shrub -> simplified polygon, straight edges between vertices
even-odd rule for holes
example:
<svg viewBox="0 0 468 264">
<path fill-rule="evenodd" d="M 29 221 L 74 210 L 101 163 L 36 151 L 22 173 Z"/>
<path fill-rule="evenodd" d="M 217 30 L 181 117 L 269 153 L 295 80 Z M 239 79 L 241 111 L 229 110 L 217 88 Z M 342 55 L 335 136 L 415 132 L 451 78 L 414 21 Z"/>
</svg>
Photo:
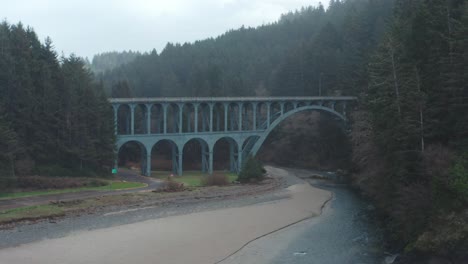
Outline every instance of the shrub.
<svg viewBox="0 0 468 264">
<path fill-rule="evenodd" d="M 252 182 L 256 182 L 262 180 L 264 176 L 265 172 L 265 170 L 262 165 L 260 161 L 257 160 L 251 156 L 249 156 L 249 157 L 243 166 L 243 167 L 238 177 L 238 181 L 242 183 Z"/>
<path fill-rule="evenodd" d="M 0 191 L 6 191 L 15 188 L 17 183 L 17 179 L 12 173 L 8 172 L 4 172 L 0 171 Z"/>
<path fill-rule="evenodd" d="M 98 187 L 107 185 L 107 182 L 102 180 L 94 179 L 67 178 L 53 178 L 37 176 L 28 176 L 26 177 L 18 177 L 17 182 L 17 187 L 24 189 L 35 189 L 39 190 L 50 189 L 65 189 L 69 188 L 92 187 Z"/>
<path fill-rule="evenodd" d="M 450 171 L 452 178 L 449 185 L 459 200 L 463 203 L 468 203 L 468 154 L 465 154 L 466 157 L 458 159 L 455 164 Z"/>
<path fill-rule="evenodd" d="M 75 168 L 76 169 L 69 168 L 65 168 L 61 166 L 55 165 L 52 165 L 48 166 L 38 166 L 35 171 L 38 175 L 42 176 L 51 177 L 94 177 L 98 176 L 96 174 L 93 170 L 85 168 L 81 169 Z"/>
<path fill-rule="evenodd" d="M 178 192 L 185 191 L 186 189 L 183 183 L 177 182 L 169 178 L 168 179 L 166 183 L 166 186 L 161 190 L 164 192 Z"/>
<path fill-rule="evenodd" d="M 224 186 L 229 184 L 229 179 L 227 175 L 219 173 L 213 173 L 212 175 L 204 176 L 202 179 L 202 185 L 205 186 Z"/>
</svg>

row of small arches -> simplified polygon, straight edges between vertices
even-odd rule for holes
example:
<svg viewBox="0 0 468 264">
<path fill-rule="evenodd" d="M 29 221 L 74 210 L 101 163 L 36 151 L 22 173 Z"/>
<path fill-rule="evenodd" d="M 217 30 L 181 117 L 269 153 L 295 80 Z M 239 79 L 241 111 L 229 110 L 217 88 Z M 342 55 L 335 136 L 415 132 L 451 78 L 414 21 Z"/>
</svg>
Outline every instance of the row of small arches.
<svg viewBox="0 0 468 264">
<path fill-rule="evenodd" d="M 239 131 L 249 131 L 264 130 L 282 114 L 301 107 L 310 106 L 312 102 L 243 102 L 219 103 L 169 103 L 165 104 L 161 103 L 149 104 L 114 104 L 114 110 L 118 135 L 139 134 L 154 134 L 204 132 Z M 335 107 L 335 102 L 327 102 L 319 104 L 334 109 Z"/>
</svg>

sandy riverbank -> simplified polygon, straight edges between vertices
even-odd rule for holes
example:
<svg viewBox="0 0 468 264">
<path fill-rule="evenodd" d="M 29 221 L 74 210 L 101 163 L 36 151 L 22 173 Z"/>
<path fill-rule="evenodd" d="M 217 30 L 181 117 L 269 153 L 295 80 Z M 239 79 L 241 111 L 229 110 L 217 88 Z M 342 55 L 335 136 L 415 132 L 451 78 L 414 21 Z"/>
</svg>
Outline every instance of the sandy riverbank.
<svg viewBox="0 0 468 264">
<path fill-rule="evenodd" d="M 150 263 L 215 263 L 234 252 L 250 241 L 254 239 L 301 220 L 319 214 L 324 203 L 332 197 L 330 192 L 311 187 L 305 183 L 292 185 L 284 191 L 289 198 L 266 203 L 236 208 L 231 208 L 169 217 L 114 227 L 78 233 L 63 238 L 47 240 L 0 250 L 0 263 L 10 264 L 23 263 Z M 278 177 L 288 173 L 282 169 L 269 168 L 271 174 Z"/>
</svg>

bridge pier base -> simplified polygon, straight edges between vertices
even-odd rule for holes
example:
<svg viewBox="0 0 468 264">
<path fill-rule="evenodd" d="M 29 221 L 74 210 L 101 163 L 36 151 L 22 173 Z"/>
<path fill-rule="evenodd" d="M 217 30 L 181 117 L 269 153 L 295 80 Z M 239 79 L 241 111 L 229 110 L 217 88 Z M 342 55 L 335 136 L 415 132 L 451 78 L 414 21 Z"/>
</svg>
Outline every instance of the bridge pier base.
<svg viewBox="0 0 468 264">
<path fill-rule="evenodd" d="M 239 147 L 238 158 L 238 162 L 237 171 L 235 171 L 239 174 L 241 172 L 243 165 L 242 152 L 241 148 L 243 147 Z"/>
<path fill-rule="evenodd" d="M 145 173 L 143 175 L 150 177 L 151 175 L 151 153 L 148 153 L 146 156 L 146 164 Z"/>
<path fill-rule="evenodd" d="M 235 146 L 233 141 L 229 141 L 229 149 L 230 157 L 229 161 L 230 163 L 230 172 L 232 173 L 237 172 L 237 166 L 235 157 L 235 153 L 236 151 Z"/>
<path fill-rule="evenodd" d="M 177 174 L 178 176 L 182 176 L 183 172 L 183 150 L 181 150 L 180 152 L 179 150 L 178 159 L 178 163 Z"/>
<path fill-rule="evenodd" d="M 209 153 L 209 161 L 208 161 L 209 163 L 208 174 L 212 175 L 213 173 L 213 150 L 210 150 Z"/>
</svg>

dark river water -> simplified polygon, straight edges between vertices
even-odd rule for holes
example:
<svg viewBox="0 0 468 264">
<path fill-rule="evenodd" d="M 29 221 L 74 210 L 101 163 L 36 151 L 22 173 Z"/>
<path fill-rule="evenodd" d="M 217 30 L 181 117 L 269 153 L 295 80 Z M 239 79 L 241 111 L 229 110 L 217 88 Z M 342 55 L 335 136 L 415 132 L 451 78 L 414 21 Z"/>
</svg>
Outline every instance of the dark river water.
<svg viewBox="0 0 468 264">
<path fill-rule="evenodd" d="M 338 264 L 357 263 L 368 264 L 385 263 L 385 255 L 383 251 L 382 232 L 375 223 L 372 216 L 373 212 L 372 206 L 365 202 L 346 186 L 324 185 L 313 181 L 311 185 L 333 192 L 334 197 L 324 208 L 321 216 L 312 218 L 255 241 L 251 243 L 239 252 L 222 263 L 266 263 L 281 264 L 285 263 L 324 264 Z"/>
</svg>

